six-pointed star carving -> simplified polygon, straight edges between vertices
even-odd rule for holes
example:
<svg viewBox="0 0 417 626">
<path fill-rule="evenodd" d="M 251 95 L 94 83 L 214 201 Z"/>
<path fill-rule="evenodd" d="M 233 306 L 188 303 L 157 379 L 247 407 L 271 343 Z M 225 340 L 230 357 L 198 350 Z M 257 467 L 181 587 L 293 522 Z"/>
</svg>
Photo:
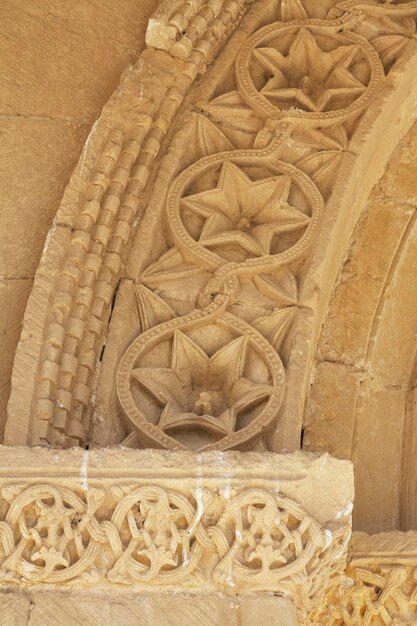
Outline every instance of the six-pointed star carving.
<svg viewBox="0 0 417 626">
<path fill-rule="evenodd" d="M 262 180 L 251 180 L 238 166 L 226 160 L 222 166 L 217 187 L 183 198 L 182 205 L 206 219 L 199 238 L 200 243 L 208 247 L 217 247 L 229 244 L 237 244 L 248 253 L 257 256 L 262 256 L 270 253 L 270 246 L 275 233 L 289 232 L 308 224 L 309 216 L 289 204 L 288 199 L 291 186 L 291 178 L 283 174 Z"/>
<path fill-rule="evenodd" d="M 349 68 L 361 49 L 355 44 L 341 46 L 329 52 L 324 51 L 317 43 L 312 33 L 307 28 L 300 28 L 289 48 L 287 55 L 281 54 L 277 49 L 272 47 L 254 49 L 254 57 L 273 75 L 262 88 L 261 93 L 271 99 L 290 103 L 294 101 L 307 111 L 323 112 L 332 100 L 337 109 L 337 101 L 346 107 L 346 102 L 351 103 L 365 90 L 366 86 L 350 72 Z"/>
<path fill-rule="evenodd" d="M 218 436 L 224 436 L 234 432 L 236 419 L 238 412 L 256 405 L 269 397 L 272 391 L 271 385 L 254 383 L 243 376 L 246 359 L 247 339 L 242 336 L 230 342 L 209 357 L 202 348 L 181 331 L 176 331 L 173 338 L 170 368 L 143 367 L 132 370 L 132 378 L 155 397 L 161 404 L 165 405 L 159 420 L 159 425 L 164 431 L 169 432 L 191 427 L 199 427 Z"/>
</svg>

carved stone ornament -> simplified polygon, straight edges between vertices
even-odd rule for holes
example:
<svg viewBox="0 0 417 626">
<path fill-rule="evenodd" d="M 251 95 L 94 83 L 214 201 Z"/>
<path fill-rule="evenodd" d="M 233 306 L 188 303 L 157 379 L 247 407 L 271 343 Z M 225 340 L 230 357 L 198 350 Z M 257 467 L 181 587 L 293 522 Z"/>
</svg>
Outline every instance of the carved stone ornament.
<svg viewBox="0 0 417 626">
<path fill-rule="evenodd" d="M 313 323 L 308 319 L 314 281 L 310 278 L 322 226 L 341 202 L 338 183 L 358 176 L 353 155 L 362 151 L 356 135 L 379 120 L 377 103 L 393 90 L 400 56 L 410 54 L 417 13 L 416 2 L 394 4 L 343 2 L 320 6 L 299 0 L 282 3 L 256 3 L 244 18 L 244 2 L 220 1 L 177 9 L 162 5 L 149 24 L 147 45 L 135 70 L 124 80 L 120 96 L 110 101 L 95 131 L 94 140 L 64 198 L 51 239 L 60 260 L 45 286 L 40 268 L 39 294 L 47 288 L 43 330 L 30 331 L 16 358 L 17 371 L 34 343 L 40 360 L 26 394 L 12 392 L 13 435 L 6 428 L 6 441 L 64 446 L 83 444 L 91 437 L 101 445 L 125 441 L 129 446 L 171 449 L 292 449 L 301 429 L 288 414 L 301 387 L 307 384 L 308 368 L 299 373 L 298 347 L 299 329 Z M 242 29 L 232 37 L 211 69 L 207 67 L 243 16 Z M 191 87 L 196 76 L 208 70 L 200 88 Z M 125 296 L 128 280 L 134 281 L 134 296 Z M 167 142 L 164 138 L 172 124 L 176 130 Z M 112 340 L 112 327 L 119 328 L 116 341 Z M 181 121 L 173 121 L 181 104 Z M 165 157 L 157 159 L 163 141 Z M 112 324 L 106 328 L 112 310 Z"/>
<path fill-rule="evenodd" d="M 361 624 L 376 626 L 414 626 L 417 622 L 417 532 L 411 531 L 407 533 L 393 532 L 370 536 L 363 533 L 355 533 L 351 544 L 352 556 L 345 576 L 329 597 L 328 606 L 318 618 L 318 623 L 328 626 L 354 626 Z"/>
<path fill-rule="evenodd" d="M 2 585 L 59 585 L 76 590 L 81 584 L 106 591 L 122 585 L 136 591 L 150 587 L 224 593 L 271 592 L 295 602 L 301 619 L 307 619 L 310 608 L 323 602 L 324 594 L 342 572 L 346 561 L 351 522 L 352 474 L 350 463 L 316 455 L 273 455 L 211 452 L 198 455 L 151 451 L 113 450 L 90 452 L 77 449 L 61 452 L 2 448 L 0 453 L 0 602 Z M 9 477 L 11 455 L 21 463 L 15 476 Z M 60 467 L 65 469 L 65 478 L 56 474 Z M 320 485 L 314 486 L 318 473 L 321 477 Z"/>
<path fill-rule="evenodd" d="M 353 497 L 350 463 L 316 455 L 290 454 L 302 447 L 304 403 L 313 377 L 313 358 L 328 303 L 354 227 L 397 143 L 417 117 L 417 2 L 279 0 L 162 0 L 149 22 L 144 51 L 124 76 L 93 129 L 49 233 L 28 304 L 20 343 L 16 354 L 5 436 L 6 446 L 39 446 L 43 449 L 9 448 L 0 449 L 0 591 L 35 586 L 77 594 L 80 587 L 117 594 L 123 589 L 163 597 L 162 591 L 218 594 L 266 598 L 277 621 L 281 601 L 298 612 L 285 625 L 332 626 L 396 626 L 416 623 L 416 565 L 412 536 L 369 538 L 370 546 L 358 535 L 346 570 Z"/>
</svg>

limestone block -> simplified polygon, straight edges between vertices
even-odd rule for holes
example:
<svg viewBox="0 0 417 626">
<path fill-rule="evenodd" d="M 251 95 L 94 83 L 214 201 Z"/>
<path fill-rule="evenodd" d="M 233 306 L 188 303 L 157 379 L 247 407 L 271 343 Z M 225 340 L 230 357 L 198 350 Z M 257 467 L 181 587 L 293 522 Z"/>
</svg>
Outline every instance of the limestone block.
<svg viewBox="0 0 417 626">
<path fill-rule="evenodd" d="M 59 205 L 63 192 L 78 158 L 81 146 L 88 132 L 88 125 L 74 125 L 60 120 L 36 118 L 25 119 L 16 117 L 12 119 L 0 119 L 0 131 L 2 138 L 0 149 L 0 178 L 3 182 L 0 200 L 0 231 L 2 235 L 0 243 L 0 275 L 12 278 L 33 278 L 45 241 L 47 233 Z"/>
<path fill-rule="evenodd" d="M 0 6 L 0 20 L 2 32 L 8 36 L 1 39 L 2 61 L 0 72 L 0 109 L 3 114 L 12 115 L 64 118 L 76 116 L 91 124 L 118 82 L 121 73 L 140 51 L 140 39 L 144 32 L 148 18 L 156 3 L 154 0 L 124 0 L 122 6 L 110 0 L 104 0 L 98 5 L 87 0 L 79 0 L 70 4 L 55 0 L 44 3 L 29 3 L 24 0 L 5 0 Z"/>
<path fill-rule="evenodd" d="M 298 624 L 294 605 L 292 605 L 284 598 L 263 594 L 258 594 L 255 596 L 249 596 L 242 598 L 240 607 L 241 621 L 241 626 L 290 626 Z"/>
<path fill-rule="evenodd" d="M 352 246 L 347 257 L 332 299 L 319 345 L 319 353 L 321 358 L 340 361 L 360 368 L 363 364 L 371 337 L 375 309 L 383 294 L 387 274 L 400 255 L 401 240 L 412 218 L 413 210 L 402 200 L 389 200 L 379 197 L 371 197 L 363 216 L 356 228 Z"/>
<path fill-rule="evenodd" d="M 404 139 L 401 144 L 400 149 L 396 151 L 396 158 L 390 164 L 380 182 L 379 186 L 381 190 L 387 197 L 396 199 L 400 198 L 404 201 L 412 203 L 415 207 L 417 203 L 417 179 L 416 175 L 417 163 L 417 132 L 410 132 Z"/>
<path fill-rule="evenodd" d="M 16 280 L 4 279 L 0 278 L 0 442 L 3 438 L 3 432 L 6 420 L 6 408 L 10 390 L 10 381 L 16 346 L 20 335 L 24 310 L 28 296 L 32 287 L 33 280 L 29 279 Z"/>
<path fill-rule="evenodd" d="M 11 589 L 5 590 L 0 588 L 0 626 L 27 626 L 31 609 L 31 601 L 29 595 L 22 590 Z"/>
<path fill-rule="evenodd" d="M 311 388 L 305 419 L 305 430 L 303 442 L 303 447 L 310 450 L 327 450 L 333 455 L 343 458 L 351 458 L 354 435 L 355 421 L 355 413 L 352 409 L 352 397 L 357 398 L 364 375 L 361 371 L 343 363 L 319 362 L 316 368 L 315 380 Z"/>
<path fill-rule="evenodd" d="M 260 594 L 245 598 L 216 593 L 203 594 L 167 593 L 148 593 L 132 594 L 109 592 L 105 594 L 90 592 L 58 592 L 36 591 L 31 593 L 32 607 L 28 626 L 54 626 L 58 623 L 67 626 L 77 626 L 82 623 L 86 626 L 114 626 L 118 625 L 131 626 L 193 626 L 198 624 L 203 626 L 297 626 L 297 621 L 294 607 L 288 599 Z M 16 608 L 16 615 L 24 615 L 24 606 Z M 15 621 L 17 626 L 27 623 Z M 6 626 L 15 626 L 12 620 Z"/>
</svg>

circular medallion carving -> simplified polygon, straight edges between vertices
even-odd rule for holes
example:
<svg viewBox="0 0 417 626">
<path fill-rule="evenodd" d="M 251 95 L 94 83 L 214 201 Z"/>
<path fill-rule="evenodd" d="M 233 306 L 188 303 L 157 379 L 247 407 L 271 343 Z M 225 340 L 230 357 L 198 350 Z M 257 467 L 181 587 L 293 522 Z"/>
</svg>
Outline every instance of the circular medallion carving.
<svg viewBox="0 0 417 626">
<path fill-rule="evenodd" d="M 377 84 L 384 75 L 383 68 L 377 53 L 364 38 L 349 32 L 336 32 L 328 22 L 316 20 L 299 22 L 271 24 L 255 32 L 247 41 L 239 52 L 236 67 L 236 79 L 242 96 L 248 105 L 264 118 L 275 117 L 300 118 L 310 125 L 324 126 L 342 122 L 363 110 L 372 98 Z"/>
<path fill-rule="evenodd" d="M 188 168 L 175 180 L 170 190 L 167 207 L 170 228 L 175 242 L 185 257 L 202 266 L 212 270 L 228 263 L 238 267 L 252 269 L 276 261 L 283 265 L 299 257 L 306 248 L 316 227 L 322 202 L 320 194 L 308 176 L 292 165 L 279 161 L 271 163 L 264 159 L 265 153 L 253 151 L 237 151 L 207 157 Z"/>
<path fill-rule="evenodd" d="M 281 359 L 266 339 L 250 325 L 231 314 L 225 314 L 210 324 L 201 310 L 187 316 L 167 322 L 145 333 L 133 342 L 123 356 L 117 372 L 117 388 L 119 400 L 126 416 L 142 441 L 149 445 L 168 449 L 225 450 L 259 438 L 277 416 L 283 398 L 285 374 Z"/>
</svg>

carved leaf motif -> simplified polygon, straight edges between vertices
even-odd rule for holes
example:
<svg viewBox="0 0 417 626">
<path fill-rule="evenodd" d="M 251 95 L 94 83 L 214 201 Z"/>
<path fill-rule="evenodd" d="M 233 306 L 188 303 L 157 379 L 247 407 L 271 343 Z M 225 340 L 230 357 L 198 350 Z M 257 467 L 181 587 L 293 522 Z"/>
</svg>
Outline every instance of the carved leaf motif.
<svg viewBox="0 0 417 626">
<path fill-rule="evenodd" d="M 205 116 L 199 113 L 196 117 L 196 132 L 197 140 L 200 150 L 199 157 L 209 155 L 218 152 L 233 150 L 234 147 L 221 130 L 211 121 Z"/>
<path fill-rule="evenodd" d="M 408 38 L 398 35 L 383 35 L 372 40 L 372 44 L 378 53 L 384 66 L 390 66 L 399 58 L 409 42 Z"/>
<path fill-rule="evenodd" d="M 284 0 L 281 4 L 281 20 L 285 22 L 287 21 L 308 19 L 309 17 L 305 8 L 301 0 Z"/>
<path fill-rule="evenodd" d="M 215 122 L 222 122 L 228 126 L 249 133 L 256 134 L 261 128 L 263 123 L 253 110 L 244 103 L 238 91 L 230 91 L 212 100 L 208 104 L 204 106 L 204 110 L 207 111 Z"/>
<path fill-rule="evenodd" d="M 297 303 L 297 284 L 294 275 L 288 271 L 284 271 L 278 278 L 264 274 L 254 275 L 253 280 L 256 286 L 261 293 L 266 295 L 281 306 L 295 306 Z"/>
<path fill-rule="evenodd" d="M 147 286 L 153 288 L 168 280 L 175 280 L 184 278 L 188 279 L 193 275 L 200 273 L 200 269 L 195 265 L 185 262 L 178 249 L 174 247 L 169 250 L 157 261 L 151 264 L 142 274 L 142 282 Z"/>
<path fill-rule="evenodd" d="M 136 286 L 136 293 L 137 303 L 141 327 L 143 332 L 164 321 L 175 318 L 175 313 L 169 305 L 144 285 L 141 284 Z"/>
<path fill-rule="evenodd" d="M 141 277 L 144 288 L 149 290 L 145 293 L 148 314 L 154 321 L 149 328 L 157 323 L 172 319 L 178 315 L 183 315 L 195 309 L 200 294 L 204 286 L 210 278 L 210 274 L 202 270 L 199 266 L 185 262 L 183 258 L 175 248 L 171 248 L 168 252 L 163 255 L 160 260 L 149 266 L 144 272 Z M 153 297 L 148 294 L 152 293 Z"/>
<path fill-rule="evenodd" d="M 294 128 L 292 132 L 291 137 L 288 142 L 289 147 L 292 147 L 299 153 L 304 156 L 312 151 L 326 151 L 345 150 L 348 145 L 348 138 L 346 130 L 343 126 L 335 126 L 324 129 L 318 129 L 306 127 L 304 128 Z"/>
<path fill-rule="evenodd" d="M 297 161 L 297 166 L 308 174 L 311 178 L 321 190 L 328 189 L 333 183 L 337 174 L 343 155 L 342 151 L 324 151 L 308 155 Z"/>
<path fill-rule="evenodd" d="M 382 1 L 368 2 L 347 0 L 346 2 L 340 2 L 328 12 L 328 19 L 334 19 L 342 11 L 360 11 L 361 15 L 361 19 L 357 24 L 356 30 L 361 36 L 365 37 L 372 42 L 377 37 L 384 35 L 402 35 L 408 38 L 412 37 L 416 31 L 417 6 L 414 1 L 404 2 L 380 2 Z"/>
<path fill-rule="evenodd" d="M 279 350 L 295 318 L 297 311 L 297 285 L 294 275 L 288 271 L 284 271 L 275 276 L 266 274 L 254 275 L 251 281 L 241 284 L 239 292 L 231 309 L 234 313 L 239 314 L 252 324 L 263 336 L 267 338 L 275 350 Z"/>
<path fill-rule="evenodd" d="M 281 348 L 282 344 L 288 333 L 288 332 L 294 321 L 297 311 L 296 307 L 288 307 L 284 309 L 275 311 L 268 315 L 257 318 L 252 322 L 255 327 L 260 332 L 267 338 L 277 351 Z"/>
</svg>

